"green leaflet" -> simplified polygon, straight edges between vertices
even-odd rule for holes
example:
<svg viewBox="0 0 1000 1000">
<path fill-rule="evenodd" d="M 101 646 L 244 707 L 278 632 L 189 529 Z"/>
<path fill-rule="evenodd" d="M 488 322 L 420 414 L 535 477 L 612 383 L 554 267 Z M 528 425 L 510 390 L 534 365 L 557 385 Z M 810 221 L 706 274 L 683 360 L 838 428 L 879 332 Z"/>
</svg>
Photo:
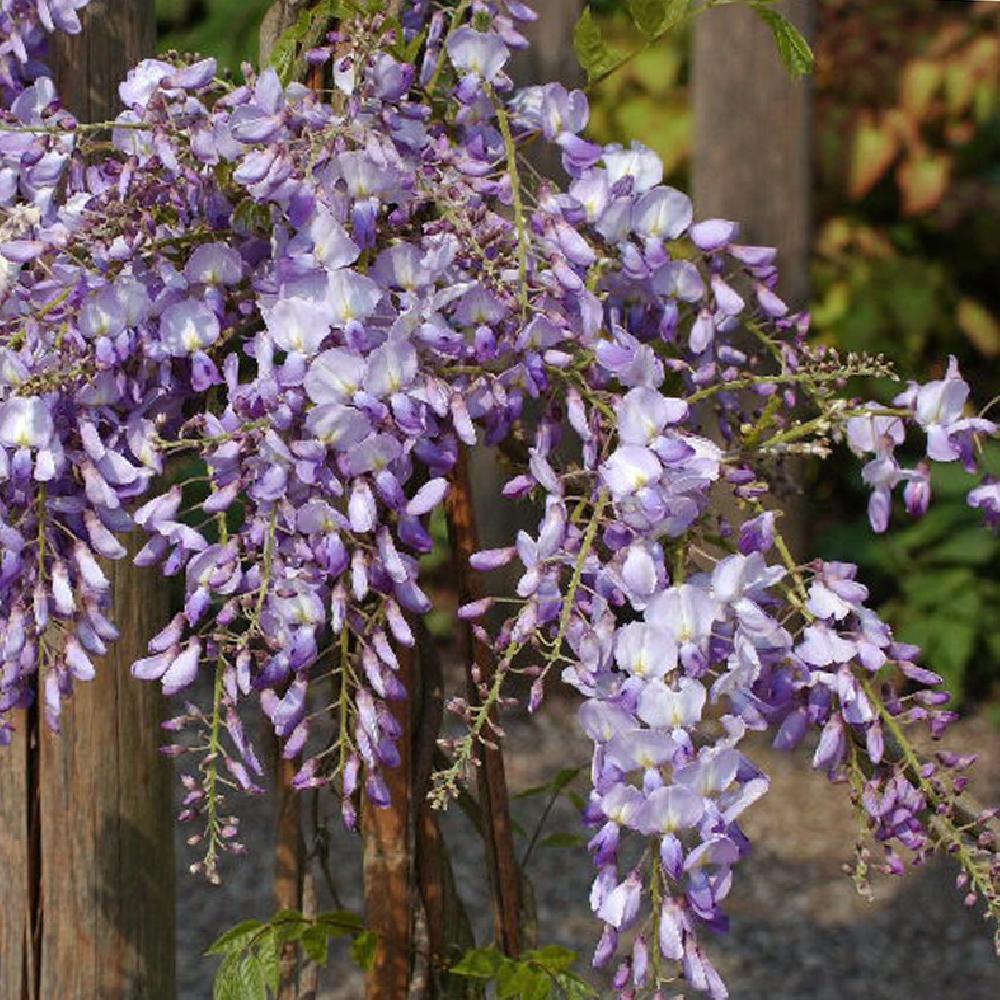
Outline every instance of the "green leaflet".
<svg viewBox="0 0 1000 1000">
<path fill-rule="evenodd" d="M 772 32 L 782 61 L 792 75 L 799 77 L 809 74 L 813 70 L 814 60 L 812 51 L 807 41 L 793 24 L 782 14 L 765 3 L 758 0 L 750 4 Z"/>
<path fill-rule="evenodd" d="M 223 934 L 207 949 L 206 954 L 222 956 L 223 960 L 216 973 L 213 988 L 213 1000 L 267 1000 L 269 995 L 276 995 L 279 987 L 281 952 L 285 945 L 292 943 L 300 945 L 306 960 L 322 965 L 326 963 L 330 941 L 353 935 L 352 956 L 363 969 L 370 969 L 378 940 L 373 932 L 365 931 L 360 916 L 348 911 L 331 911 L 310 918 L 294 910 L 282 910 L 266 923 L 256 920 L 244 921 Z"/>
<path fill-rule="evenodd" d="M 589 8 L 585 8 L 573 31 L 573 46 L 581 65 L 587 74 L 588 79 L 592 81 L 613 70 L 621 60 L 621 56 L 615 51 L 609 48 L 605 42 L 603 33 Z"/>
<path fill-rule="evenodd" d="M 599 996 L 588 984 L 570 971 L 579 957 L 574 951 L 557 946 L 550 946 L 526 952 L 517 960 L 508 958 L 494 946 L 469 950 L 451 970 L 452 974 L 493 984 L 497 1000 L 547 1000 L 551 997 L 568 998 L 572 1000 L 586 1000 Z"/>
<path fill-rule="evenodd" d="M 242 956 L 234 953 L 226 958 L 217 972 L 213 988 L 213 1000 L 267 1000 L 264 969 L 259 959 L 255 956 Z"/>
<path fill-rule="evenodd" d="M 656 40 L 685 14 L 689 5 L 689 0 L 628 0 L 628 10 L 633 22 L 641 33 L 650 41 Z"/>
<path fill-rule="evenodd" d="M 352 946 L 352 956 L 359 967 L 366 971 L 370 970 L 374 966 L 377 944 L 377 937 L 373 931 L 363 931 L 355 940 Z"/>
</svg>

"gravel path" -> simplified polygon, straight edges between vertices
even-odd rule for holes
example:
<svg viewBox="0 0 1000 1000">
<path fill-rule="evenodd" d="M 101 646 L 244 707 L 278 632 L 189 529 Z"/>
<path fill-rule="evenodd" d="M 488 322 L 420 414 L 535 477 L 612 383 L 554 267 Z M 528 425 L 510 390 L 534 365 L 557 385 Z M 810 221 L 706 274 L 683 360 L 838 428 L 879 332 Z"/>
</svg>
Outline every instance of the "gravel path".
<svg viewBox="0 0 1000 1000">
<path fill-rule="evenodd" d="M 806 753 L 778 754 L 763 744 L 753 748 L 753 757 L 773 777 L 771 793 L 748 813 L 745 824 L 756 850 L 739 868 L 729 908 L 734 923 L 730 934 L 710 942 L 710 951 L 730 985 L 733 1000 L 991 1000 L 1000 997 L 1000 964 L 993 952 L 990 928 L 962 907 L 951 864 L 943 860 L 900 879 L 878 879 L 871 902 L 859 896 L 840 866 L 849 859 L 856 828 L 844 787 L 832 786 L 809 769 Z M 185 874 L 191 855 L 178 831 L 178 898 L 179 996 L 185 1000 L 208 1000 L 214 960 L 199 957 L 211 939 L 233 924 L 250 916 L 267 917 L 273 909 L 270 894 L 271 825 L 268 799 L 241 810 L 250 857 L 223 867 L 224 885 L 215 890 Z M 596 936 L 586 902 L 592 870 L 583 849 L 544 849 L 537 852 L 531 870 L 538 907 L 540 940 L 587 952 Z M 587 762 L 588 746 L 576 730 L 571 704 L 554 699 L 536 719 L 515 719 L 508 724 L 508 774 L 514 791 L 542 783 L 560 768 Z M 478 840 L 456 807 L 446 814 L 444 831 L 453 849 L 457 880 L 482 939 L 489 935 L 489 912 Z M 956 749 L 982 753 L 973 790 L 982 800 L 1000 801 L 1000 746 L 996 729 L 981 715 L 955 725 L 948 743 Z M 359 847 L 332 816 L 334 868 L 343 905 L 360 910 Z M 362 996 L 359 976 L 342 950 L 333 952 L 321 994 L 322 1000 L 356 1000 Z M 580 831 L 571 803 L 559 802 L 547 830 Z M 527 799 L 515 803 L 516 818 L 530 830 L 543 800 Z"/>
</svg>

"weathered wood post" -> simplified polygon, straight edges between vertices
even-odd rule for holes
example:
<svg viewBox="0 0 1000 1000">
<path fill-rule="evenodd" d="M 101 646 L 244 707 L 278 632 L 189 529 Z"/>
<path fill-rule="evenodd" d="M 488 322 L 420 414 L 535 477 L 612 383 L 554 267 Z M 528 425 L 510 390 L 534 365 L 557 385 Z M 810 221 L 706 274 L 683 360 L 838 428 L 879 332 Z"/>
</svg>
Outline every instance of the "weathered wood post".
<svg viewBox="0 0 1000 1000">
<path fill-rule="evenodd" d="M 157 687 L 132 680 L 127 667 L 146 652 L 146 639 L 163 624 L 165 590 L 126 560 L 108 569 L 121 639 L 99 665 L 96 680 L 78 686 L 74 699 L 66 706 L 62 736 L 51 735 L 33 712 L 20 720 L 14 744 L 0 755 L 0 885 L 4 886 L 0 910 L 0 995 L 7 1000 L 95 1000 L 169 1000 L 174 994 L 173 842 L 170 763 L 159 755 L 161 702 Z M 96 0 L 86 12 L 82 36 L 58 39 L 52 54 L 59 90 L 69 108 L 82 120 L 97 121 L 113 116 L 118 107 L 117 85 L 132 65 L 153 50 L 155 31 L 154 0 Z"/>
<path fill-rule="evenodd" d="M 795 310 L 808 306 L 812 224 L 813 144 L 811 79 L 793 79 L 779 58 L 770 30 L 753 11 L 739 6 L 726 6 L 697 18 L 694 33 L 693 97 L 695 124 L 693 170 L 693 198 L 697 218 L 721 217 L 741 223 L 741 241 L 778 247 L 781 294 Z M 811 42 L 814 32 L 816 0 L 782 0 L 777 6 Z M 804 524 L 790 514 L 782 519 L 782 531 L 794 553 L 802 550 Z M 786 469 L 789 484 L 799 480 L 796 462 Z"/>
<path fill-rule="evenodd" d="M 726 6 L 700 16 L 695 23 L 693 88 L 695 123 L 693 175 L 693 198 L 698 218 L 719 217 L 740 221 L 743 242 L 759 242 L 779 248 L 782 292 L 797 309 L 806 305 L 809 288 L 809 265 L 812 231 L 812 91 L 810 79 L 793 80 L 779 59 L 771 33 L 755 13 L 740 6 Z M 813 34 L 815 0 L 783 0 L 777 5 L 809 39 Z"/>
</svg>

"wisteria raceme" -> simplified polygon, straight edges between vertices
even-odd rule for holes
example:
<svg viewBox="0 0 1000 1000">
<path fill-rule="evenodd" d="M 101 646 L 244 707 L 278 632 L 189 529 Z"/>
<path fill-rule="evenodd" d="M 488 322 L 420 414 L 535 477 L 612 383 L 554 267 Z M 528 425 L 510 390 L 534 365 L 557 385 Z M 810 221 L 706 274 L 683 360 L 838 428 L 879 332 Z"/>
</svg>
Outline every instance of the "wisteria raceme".
<svg viewBox="0 0 1000 1000">
<path fill-rule="evenodd" d="M 123 81 L 111 156 L 97 157 L 86 127 L 64 112 L 40 61 L 47 31 L 76 31 L 81 0 L 4 0 L 0 20 L 4 105 L 0 127 L 0 345 L 0 740 L 10 740 L 12 713 L 40 699 L 50 725 L 116 635 L 103 561 L 125 557 L 124 535 L 143 532 L 138 562 L 184 578 L 184 605 L 131 670 L 174 695 L 212 671 L 214 700 L 167 723 L 185 755 L 184 730 L 207 733 L 208 756 L 188 778 L 184 818 L 206 823 L 203 871 L 215 879 L 218 850 L 237 849 L 235 819 L 222 815 L 220 775 L 256 793 L 263 770 L 236 709 L 255 700 L 298 769 L 296 787 L 335 786 L 354 826 L 360 785 L 377 805 L 390 804 L 384 774 L 398 763 L 399 649 L 413 645 L 412 618 L 430 610 L 418 560 L 433 547 L 429 521 L 448 496 L 460 449 L 497 445 L 516 466 L 503 495 L 537 502 L 539 529 L 472 558 L 477 572 L 520 562 L 514 612 L 493 633 L 498 668 L 484 696 L 489 710 L 515 672 L 533 677 L 530 708 L 538 708 L 552 669 L 581 694 L 580 725 L 595 744 L 587 821 L 597 873 L 590 902 L 604 929 L 593 960 L 603 966 L 623 951 L 613 982 L 625 998 L 677 977 L 717 998 L 727 994 L 704 949 L 704 930 L 722 931 L 733 868 L 750 848 L 738 821 L 769 783 L 740 747 L 747 731 L 773 730 L 777 746 L 791 748 L 818 732 L 814 767 L 848 783 L 891 872 L 940 848 L 958 857 L 969 897 L 997 908 L 991 813 L 967 816 L 961 797 L 969 760 L 943 752 L 927 761 L 912 751 L 904 726 L 925 720 L 937 737 L 951 718 L 939 680 L 872 610 L 852 564 L 795 561 L 781 537 L 774 490 L 785 453 L 825 456 L 840 439 L 864 459 L 873 529 L 886 531 L 897 485 L 912 516 L 930 503 L 929 461 L 976 465 L 978 443 L 997 427 L 968 412 L 968 388 L 952 361 L 943 380 L 908 387 L 889 407 L 844 395 L 850 376 L 892 374 L 882 358 L 841 357 L 807 343 L 808 320 L 778 298 L 774 250 L 740 243 L 735 222 L 694 219 L 690 199 L 663 183 L 663 163 L 643 145 L 601 147 L 586 140 L 587 97 L 556 84 L 516 89 L 504 70 L 530 9 L 504 0 L 457 5 L 449 19 L 423 2 L 404 3 L 400 22 L 381 15 L 345 24 L 307 58 L 331 71 L 336 92 L 327 100 L 267 69 L 236 86 L 218 77 L 214 61 L 145 60 Z M 442 803 L 456 789 L 489 715 L 457 705 L 470 722 L 433 794 Z M 529 141 L 556 145 L 569 183 L 530 179 L 518 152 Z M 996 483 L 984 478 L 968 499 L 995 526 L 1000 508 Z M 907 470 L 896 456 L 906 438 L 922 441 L 928 459 Z M 747 515 L 736 530 L 719 513 L 725 494 Z M 495 605 L 488 597 L 459 612 L 475 622 Z M 314 720 L 336 718 L 336 739 L 323 743 Z M 426 30 L 415 64 L 399 55 Z"/>
</svg>

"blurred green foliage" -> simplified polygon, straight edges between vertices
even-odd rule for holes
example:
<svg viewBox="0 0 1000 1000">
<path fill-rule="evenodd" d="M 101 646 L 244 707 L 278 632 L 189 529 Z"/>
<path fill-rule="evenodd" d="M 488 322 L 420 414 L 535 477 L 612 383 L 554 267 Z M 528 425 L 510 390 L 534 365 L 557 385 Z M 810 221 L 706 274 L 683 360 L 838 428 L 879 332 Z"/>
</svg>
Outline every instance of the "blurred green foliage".
<svg viewBox="0 0 1000 1000">
<path fill-rule="evenodd" d="M 591 93 L 591 118 L 589 130 L 592 137 L 599 142 L 628 142 L 632 138 L 640 138 L 664 160 L 665 174 L 672 183 L 684 186 L 690 159 L 692 128 L 691 105 L 688 94 L 690 63 L 687 28 L 683 27 L 674 34 L 636 56 L 633 60 L 594 88 Z M 608 12 L 601 20 L 601 29 L 611 49 L 626 50 L 635 46 L 635 29 L 624 12 Z"/>
<path fill-rule="evenodd" d="M 949 354 L 957 355 L 979 406 L 1000 394 L 1000 328 L 998 324 L 1000 252 L 996 223 L 1000 202 L 1000 50 L 997 5 L 906 0 L 890 5 L 821 0 L 818 32 L 816 242 L 813 262 L 815 331 L 819 337 L 844 349 L 884 353 L 922 380 L 942 375 Z M 826 555 L 860 562 L 883 612 L 903 639 L 924 647 L 927 664 L 944 675 L 957 700 L 986 697 L 1000 681 L 1000 646 L 994 625 L 1000 618 L 1000 543 L 982 530 L 979 513 L 968 509 L 965 497 L 975 481 L 955 465 L 934 470 L 934 500 L 927 516 L 916 523 L 900 512 L 888 536 L 870 536 L 855 461 L 850 460 L 826 496 L 841 522 L 830 529 L 823 544 Z M 985 462 L 994 475 L 1000 474 L 1000 450 L 993 446 Z M 880 395 L 887 400 L 897 387 L 882 386 Z"/>
<path fill-rule="evenodd" d="M 273 0 L 156 0 L 158 47 L 162 52 L 172 49 L 187 52 L 197 52 L 217 57 L 221 67 L 237 72 L 243 60 L 255 62 L 258 54 L 258 36 L 261 19 Z"/>
</svg>

